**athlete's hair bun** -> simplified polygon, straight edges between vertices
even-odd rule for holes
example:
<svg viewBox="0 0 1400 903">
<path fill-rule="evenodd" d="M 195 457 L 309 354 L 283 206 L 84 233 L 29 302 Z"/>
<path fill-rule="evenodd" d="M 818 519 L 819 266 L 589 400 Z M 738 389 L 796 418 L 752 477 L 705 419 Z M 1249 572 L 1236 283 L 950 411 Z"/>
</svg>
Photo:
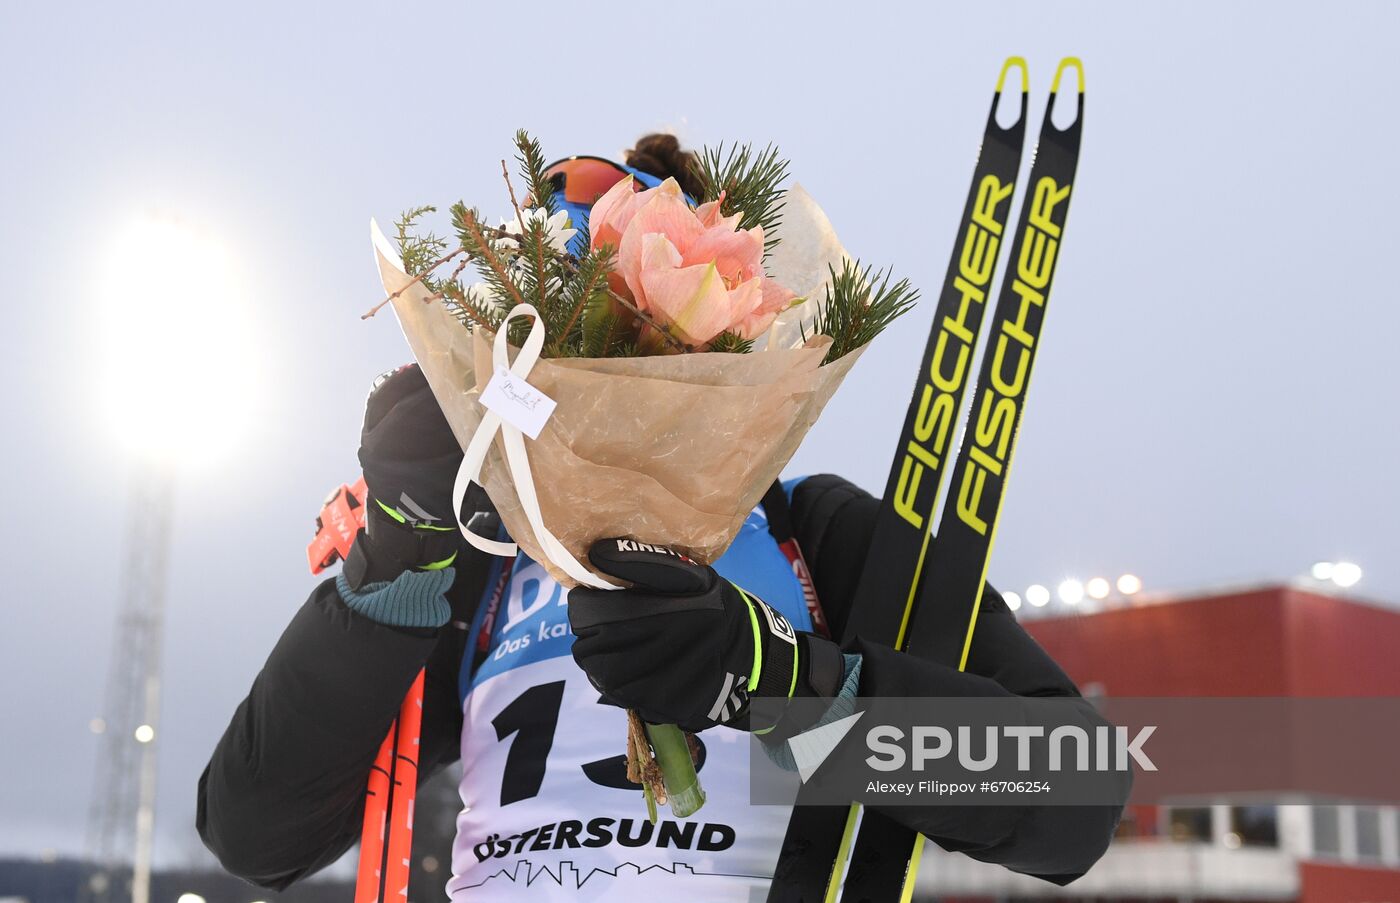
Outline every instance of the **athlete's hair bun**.
<svg viewBox="0 0 1400 903">
<path fill-rule="evenodd" d="M 627 165 L 663 179 L 668 177 L 675 178 L 683 191 L 693 199 L 700 200 L 701 186 L 693 170 L 696 158 L 694 153 L 682 149 L 678 140 L 673 134 L 653 133 L 640 138 L 632 149 L 627 152 L 625 160 Z"/>
</svg>

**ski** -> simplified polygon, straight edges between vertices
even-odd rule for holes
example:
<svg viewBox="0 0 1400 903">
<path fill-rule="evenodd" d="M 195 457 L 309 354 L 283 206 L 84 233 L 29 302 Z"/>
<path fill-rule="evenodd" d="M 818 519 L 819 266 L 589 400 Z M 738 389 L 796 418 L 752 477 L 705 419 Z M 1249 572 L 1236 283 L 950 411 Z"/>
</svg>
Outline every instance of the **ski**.
<svg viewBox="0 0 1400 903">
<path fill-rule="evenodd" d="M 1077 165 L 1083 121 L 1084 81 L 1080 60 L 1068 58 L 1061 60 L 1054 77 L 1010 252 L 1012 271 L 1002 283 L 950 486 L 952 495 L 941 514 L 918 604 L 907 615 L 908 631 L 898 649 L 963 670 L 967 662 L 1020 423 L 1067 217 Z M 911 901 L 924 837 L 878 813 L 866 813 L 857 834 L 843 897 L 863 901 Z M 1076 110 L 1073 123 L 1061 130 L 1051 121 L 1062 77 L 1072 67 L 1077 75 Z"/>
<path fill-rule="evenodd" d="M 968 379 L 988 293 L 993 282 L 1023 152 L 1028 101 L 1028 72 L 1024 58 L 1007 58 L 999 75 L 966 203 L 888 481 L 865 564 L 843 638 L 859 635 L 898 647 L 902 642 L 910 611 L 917 599 L 956 419 Z M 858 808 L 803 804 L 801 794 L 791 816 L 768 897 L 769 903 L 807 903 L 834 898 Z M 1015 68 L 1021 72 L 1020 110 L 1013 124 L 1004 127 L 996 121 L 1008 75 Z"/>
</svg>

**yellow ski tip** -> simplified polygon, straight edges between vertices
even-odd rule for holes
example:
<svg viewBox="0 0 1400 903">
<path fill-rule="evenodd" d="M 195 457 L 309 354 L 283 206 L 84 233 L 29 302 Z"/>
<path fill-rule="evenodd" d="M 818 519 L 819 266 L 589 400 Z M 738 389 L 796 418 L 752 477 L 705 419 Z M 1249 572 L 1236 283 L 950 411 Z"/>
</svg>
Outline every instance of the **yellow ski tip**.
<svg viewBox="0 0 1400 903">
<path fill-rule="evenodd" d="M 1077 74 L 1077 90 L 1081 95 L 1084 91 L 1084 72 L 1081 60 L 1076 57 L 1065 57 L 1060 62 L 1053 79 L 1050 93 L 1054 94 L 1058 92 L 1061 78 L 1067 68 L 1073 67 Z"/>
<path fill-rule="evenodd" d="M 1012 56 L 1006 59 L 999 75 L 996 87 L 996 93 L 1001 93 L 1007 76 L 1011 69 L 1019 67 L 1021 74 L 1021 90 L 1023 94 L 1028 93 L 1029 85 L 1028 65 L 1024 57 Z"/>
</svg>

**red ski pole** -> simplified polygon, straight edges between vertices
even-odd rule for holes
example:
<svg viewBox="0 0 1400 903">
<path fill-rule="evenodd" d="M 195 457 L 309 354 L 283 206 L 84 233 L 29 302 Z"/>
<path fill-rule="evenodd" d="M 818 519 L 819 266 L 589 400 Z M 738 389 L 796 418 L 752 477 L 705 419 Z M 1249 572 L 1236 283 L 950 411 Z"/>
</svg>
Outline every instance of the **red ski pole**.
<svg viewBox="0 0 1400 903">
<path fill-rule="evenodd" d="M 403 703 L 397 722 L 398 728 L 394 764 L 391 801 L 385 846 L 384 901 L 406 900 L 410 872 L 414 809 L 416 798 L 424 684 L 424 672 L 420 671 Z"/>
<path fill-rule="evenodd" d="M 391 726 L 371 769 L 367 788 L 354 903 L 379 903 L 383 872 L 383 859 L 390 792 L 398 727 L 397 719 Z"/>
<path fill-rule="evenodd" d="M 424 680 L 424 673 L 420 671 L 403 702 L 399 714 L 382 743 L 368 780 L 354 903 L 385 903 L 407 898 L 410 868 L 414 809 L 416 794 Z"/>
</svg>

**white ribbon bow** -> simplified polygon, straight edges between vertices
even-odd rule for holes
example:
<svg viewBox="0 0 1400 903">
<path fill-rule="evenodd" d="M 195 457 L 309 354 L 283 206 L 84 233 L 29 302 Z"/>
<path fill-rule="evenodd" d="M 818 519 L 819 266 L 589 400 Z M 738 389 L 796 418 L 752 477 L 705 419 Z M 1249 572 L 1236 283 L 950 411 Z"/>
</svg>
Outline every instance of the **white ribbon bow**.
<svg viewBox="0 0 1400 903">
<path fill-rule="evenodd" d="M 470 483 L 480 484 L 480 471 L 498 429 L 503 437 L 507 465 L 527 519 L 547 560 L 580 584 L 600 589 L 615 589 L 619 587 L 595 575 L 582 566 L 544 524 L 522 434 L 518 428 L 503 420 L 496 412 L 487 409 L 467 449 L 454 483 L 453 501 L 459 528 L 468 543 L 479 550 L 502 557 L 515 557 L 519 551 L 516 544 L 487 539 L 470 531 L 460 520 L 460 511 Z M 512 308 L 497 330 L 493 345 L 493 372 L 506 368 L 513 375 L 525 381 L 539 357 L 545 337 L 543 325 L 536 309 L 528 303 L 521 303 Z M 531 316 L 534 320 L 527 338 L 513 363 L 508 360 L 508 324 L 518 316 Z"/>
</svg>

